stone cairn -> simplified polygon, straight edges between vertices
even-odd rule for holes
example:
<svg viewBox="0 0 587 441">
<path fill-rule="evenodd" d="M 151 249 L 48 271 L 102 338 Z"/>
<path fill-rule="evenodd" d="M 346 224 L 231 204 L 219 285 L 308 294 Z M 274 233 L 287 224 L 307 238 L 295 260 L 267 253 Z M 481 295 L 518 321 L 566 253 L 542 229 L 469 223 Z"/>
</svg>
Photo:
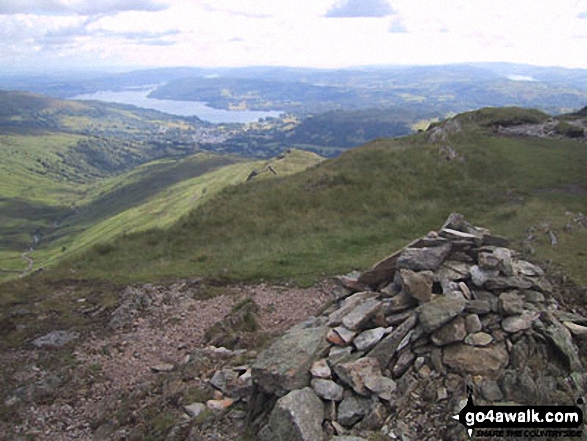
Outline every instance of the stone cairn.
<svg viewBox="0 0 587 441">
<path fill-rule="evenodd" d="M 362 273 L 353 273 L 339 278 L 338 300 L 321 316 L 297 325 L 258 356 L 252 367 L 254 390 L 249 402 L 248 420 L 263 441 L 297 441 L 389 439 L 411 440 L 468 439 L 464 427 L 451 417 L 463 407 L 471 390 L 476 404 L 575 404 L 577 399 L 585 396 L 585 376 L 577 346 L 587 331 L 587 318 L 560 309 L 553 295 L 553 287 L 540 267 L 521 259 L 515 251 L 507 248 L 507 240 L 469 223 L 460 214 L 452 213 L 442 229 L 416 240 Z"/>
</svg>

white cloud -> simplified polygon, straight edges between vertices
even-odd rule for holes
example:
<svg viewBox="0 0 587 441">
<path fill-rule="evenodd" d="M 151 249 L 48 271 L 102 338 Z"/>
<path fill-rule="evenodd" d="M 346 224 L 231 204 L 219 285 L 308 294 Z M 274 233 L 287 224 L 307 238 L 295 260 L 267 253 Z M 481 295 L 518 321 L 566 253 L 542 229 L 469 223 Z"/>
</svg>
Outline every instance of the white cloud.
<svg viewBox="0 0 587 441">
<path fill-rule="evenodd" d="M 186 65 L 207 66 L 278 65 L 331 67 L 372 64 L 430 64 L 483 61 L 503 61 L 587 68 L 584 45 L 587 34 L 587 20 L 580 18 L 585 11 L 576 4 L 546 0 L 495 0 L 491 2 L 473 2 L 469 0 L 445 0 L 441 2 L 410 0 L 370 0 L 338 2 L 331 0 L 298 0 L 290 2 L 278 0 L 123 0 L 0 0 L 0 45 L 4 69 L 28 63 L 41 66 L 63 65 L 63 59 L 75 64 L 90 62 L 113 65 Z"/>
<path fill-rule="evenodd" d="M 384 17 L 396 13 L 387 0 L 340 0 L 326 13 L 326 17 L 337 18 L 375 17 Z"/>
</svg>

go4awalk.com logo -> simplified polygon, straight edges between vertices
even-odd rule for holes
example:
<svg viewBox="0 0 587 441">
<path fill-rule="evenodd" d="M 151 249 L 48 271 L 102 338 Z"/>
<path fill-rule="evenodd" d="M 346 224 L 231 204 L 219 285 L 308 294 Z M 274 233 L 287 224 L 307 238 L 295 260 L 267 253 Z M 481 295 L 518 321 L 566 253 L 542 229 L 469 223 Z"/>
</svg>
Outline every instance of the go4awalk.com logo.
<svg viewBox="0 0 587 441">
<path fill-rule="evenodd" d="M 583 411 L 577 406 L 527 406 L 517 405 L 475 406 L 470 392 L 466 406 L 453 418 L 464 425 L 470 437 L 474 434 L 478 437 L 505 438 L 521 437 L 530 438 L 581 438 L 582 433 L 581 428 L 583 421 Z M 577 404 L 583 404 L 581 398 Z"/>
</svg>

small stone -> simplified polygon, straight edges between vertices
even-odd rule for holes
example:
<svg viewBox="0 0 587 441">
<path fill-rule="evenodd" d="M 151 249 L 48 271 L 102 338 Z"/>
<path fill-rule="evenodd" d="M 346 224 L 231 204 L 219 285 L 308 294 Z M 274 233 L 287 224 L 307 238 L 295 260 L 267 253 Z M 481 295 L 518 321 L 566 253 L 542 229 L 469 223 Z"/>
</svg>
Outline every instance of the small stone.
<svg viewBox="0 0 587 441">
<path fill-rule="evenodd" d="M 432 342 L 438 346 L 444 346 L 456 342 L 464 340 L 467 334 L 465 323 L 465 318 L 458 316 L 432 334 L 431 338 Z"/>
<path fill-rule="evenodd" d="M 369 299 L 364 302 L 358 305 L 343 318 L 342 322 L 346 328 L 353 330 L 357 330 L 363 328 L 361 327 L 374 316 L 381 306 L 381 302 L 377 300 L 373 299 Z"/>
<path fill-rule="evenodd" d="M 328 364 L 326 359 L 322 359 L 317 361 L 312 365 L 311 372 L 312 376 L 318 378 L 322 378 L 326 379 L 331 377 L 331 370 Z"/>
<path fill-rule="evenodd" d="M 471 292 L 468 286 L 463 282 L 459 282 L 458 287 L 459 285 L 459 288 L 463 294 L 465 298 L 465 299 L 470 300 L 472 297 Z"/>
<path fill-rule="evenodd" d="M 310 382 L 312 387 L 317 396 L 326 400 L 333 401 L 340 401 L 343 399 L 343 395 L 344 389 L 333 381 L 325 379 L 314 379 Z"/>
<path fill-rule="evenodd" d="M 546 300 L 543 294 L 537 291 L 530 290 L 525 292 L 525 299 L 527 302 L 534 303 L 542 303 Z"/>
<path fill-rule="evenodd" d="M 365 357 L 352 362 L 344 363 L 334 366 L 334 371 L 342 381 L 354 389 L 359 395 L 368 395 L 369 393 L 365 385 L 365 380 L 370 377 L 380 376 L 381 372 L 379 364 L 375 358 Z"/>
<path fill-rule="evenodd" d="M 471 266 L 469 271 L 473 284 L 478 287 L 483 287 L 488 280 L 493 279 L 499 275 L 499 271 L 496 270 L 483 269 L 476 265 Z"/>
<path fill-rule="evenodd" d="M 404 291 L 412 297 L 422 303 L 429 301 L 432 294 L 432 288 L 434 276 L 431 271 L 423 271 L 417 272 L 407 269 L 400 269 L 399 272 L 401 284 Z"/>
<path fill-rule="evenodd" d="M 579 337 L 586 337 L 587 335 L 587 328 L 586 326 L 582 326 L 568 321 L 563 322 L 563 323 L 565 327 L 566 326 L 573 335 Z"/>
<path fill-rule="evenodd" d="M 164 363 L 152 366 L 151 365 L 151 370 L 155 373 L 171 372 L 174 368 L 174 365 L 169 363 Z"/>
<path fill-rule="evenodd" d="M 500 271 L 504 273 L 506 276 L 510 277 L 515 275 L 512 259 L 512 251 L 509 249 L 501 247 L 496 247 L 493 252 L 493 255 L 497 257 L 499 261 L 499 267 Z"/>
<path fill-rule="evenodd" d="M 508 317 L 503 320 L 501 325 L 503 330 L 510 333 L 513 333 L 525 330 L 531 328 L 534 321 L 540 316 L 540 312 L 525 312 L 524 314 L 512 316 Z"/>
<path fill-rule="evenodd" d="M 394 314 L 405 310 L 414 306 L 418 304 L 417 300 L 415 299 L 404 291 L 401 292 L 385 302 L 384 305 L 384 311 L 386 315 Z M 407 312 L 411 314 L 411 311 Z M 388 322 L 390 324 L 394 324 L 392 323 Z"/>
<path fill-rule="evenodd" d="M 335 365 L 348 359 L 351 355 L 352 351 L 352 347 L 349 346 L 345 347 L 340 347 L 334 346 L 330 351 L 328 355 L 328 361 L 331 365 Z"/>
<path fill-rule="evenodd" d="M 418 370 L 418 374 L 419 374 L 421 378 L 425 379 L 429 377 L 430 376 L 432 372 L 429 366 L 425 364 Z"/>
<path fill-rule="evenodd" d="M 195 418 L 199 415 L 206 409 L 206 405 L 202 403 L 193 403 L 191 404 L 186 406 L 185 405 L 183 409 L 186 414 L 193 418 Z"/>
<path fill-rule="evenodd" d="M 468 335 L 465 339 L 465 343 L 474 346 L 487 346 L 493 341 L 493 337 L 491 335 L 484 332 L 479 332 L 472 334 Z"/>
<path fill-rule="evenodd" d="M 391 359 L 396 352 L 398 347 L 403 340 L 413 327 L 414 328 L 417 322 L 417 315 L 412 313 L 406 320 L 383 339 L 368 353 L 368 356 L 377 359 L 380 365 L 384 368 L 388 365 Z"/>
<path fill-rule="evenodd" d="M 358 337 L 356 337 L 353 343 L 358 350 L 365 351 L 370 349 L 378 343 L 386 333 L 386 328 L 379 327 L 373 329 L 362 332 Z"/>
<path fill-rule="evenodd" d="M 499 297 L 499 305 L 500 309 L 504 315 L 508 315 L 521 314 L 524 309 L 524 300 L 519 296 L 517 291 L 509 291 L 502 293 Z"/>
<path fill-rule="evenodd" d="M 378 395 L 382 399 L 389 401 L 392 401 L 393 395 L 397 388 L 396 382 L 389 378 L 380 375 L 378 376 L 369 377 L 365 379 L 365 386 L 371 391 Z"/>
<path fill-rule="evenodd" d="M 446 323 L 459 314 L 464 310 L 466 303 L 465 299 L 449 298 L 442 296 L 440 296 L 435 299 L 423 305 L 419 309 L 419 319 L 425 332 L 429 333 L 439 328 Z"/>
<path fill-rule="evenodd" d="M 263 428 L 259 434 L 260 441 L 273 441 L 280 440 L 303 441 L 323 441 L 324 438 L 322 425 L 324 417 L 324 405 L 311 388 L 306 387 L 304 388 L 291 391 L 277 401 L 270 415 L 268 424 Z"/>
<path fill-rule="evenodd" d="M 476 314 L 487 314 L 493 310 L 490 301 L 486 300 L 468 300 L 466 307 L 466 311 Z"/>
<path fill-rule="evenodd" d="M 480 252 L 478 256 L 478 264 L 480 268 L 487 269 L 491 269 L 493 270 L 498 269 L 500 262 L 499 257 L 489 252 Z"/>
<path fill-rule="evenodd" d="M 437 270 L 447 257 L 451 249 L 451 245 L 448 243 L 435 247 L 411 248 L 405 248 L 398 257 L 397 264 L 397 268 L 409 269 L 414 271 Z"/>
<path fill-rule="evenodd" d="M 522 260 L 518 260 L 513 263 L 514 271 L 519 274 L 527 276 L 540 276 L 538 277 L 544 276 L 544 272 L 541 268 L 526 261 Z"/>
<path fill-rule="evenodd" d="M 334 328 L 334 331 L 338 333 L 341 338 L 343 339 L 346 344 L 350 343 L 357 334 L 357 332 L 356 331 L 352 331 L 343 326 L 339 326 Z"/>
<path fill-rule="evenodd" d="M 438 401 L 442 401 L 448 398 L 448 392 L 446 388 L 444 387 L 440 387 L 437 391 L 437 399 Z"/>
<path fill-rule="evenodd" d="M 503 400 L 503 394 L 498 384 L 495 380 L 486 379 L 481 382 L 481 393 L 484 398 L 488 401 L 493 402 L 498 402 Z"/>
<path fill-rule="evenodd" d="M 333 329 L 329 329 L 326 336 L 326 340 L 330 343 L 331 343 L 337 346 L 346 346 L 346 342 L 340 335 L 340 334 Z"/>
<path fill-rule="evenodd" d="M 74 340 L 79 339 L 79 333 L 75 332 L 68 331 L 62 330 L 57 331 L 53 331 L 32 341 L 33 345 L 39 348 L 51 347 L 58 348 L 62 347 Z"/>
<path fill-rule="evenodd" d="M 211 410 L 220 411 L 221 411 L 231 406 L 234 402 L 235 401 L 229 398 L 224 398 L 226 399 L 216 400 L 208 400 L 206 403 L 206 407 Z"/>
<path fill-rule="evenodd" d="M 465 317 L 465 323 L 467 331 L 467 333 L 471 333 L 470 334 L 478 332 L 482 330 L 482 325 L 478 315 L 476 314 L 470 314 Z"/>
<path fill-rule="evenodd" d="M 353 396 L 351 396 L 343 399 L 338 408 L 338 422 L 344 426 L 350 427 L 370 412 L 371 404 L 371 400 L 364 398 Z"/>
<path fill-rule="evenodd" d="M 509 356 L 504 344 L 495 344 L 485 347 L 479 347 L 458 343 L 444 348 L 443 360 L 444 364 L 460 372 L 483 375 L 486 374 L 495 374 L 499 372 L 509 364 Z"/>
<path fill-rule="evenodd" d="M 221 369 L 223 370 L 216 371 L 210 381 L 213 386 L 221 391 L 226 394 L 228 390 L 233 388 L 239 376 L 237 372 L 231 369 Z"/>
<path fill-rule="evenodd" d="M 328 316 L 328 326 L 334 327 L 339 325 L 342 323 L 342 319 L 355 308 L 355 307 L 368 299 L 372 299 L 377 297 L 377 293 L 372 292 L 368 291 L 363 291 L 354 294 L 344 300 L 341 306 L 335 311 Z"/>
<path fill-rule="evenodd" d="M 399 357 L 396 363 L 392 369 L 392 374 L 395 379 L 403 375 L 406 371 L 413 363 L 416 357 L 414 353 L 408 350 L 402 352 Z"/>
</svg>

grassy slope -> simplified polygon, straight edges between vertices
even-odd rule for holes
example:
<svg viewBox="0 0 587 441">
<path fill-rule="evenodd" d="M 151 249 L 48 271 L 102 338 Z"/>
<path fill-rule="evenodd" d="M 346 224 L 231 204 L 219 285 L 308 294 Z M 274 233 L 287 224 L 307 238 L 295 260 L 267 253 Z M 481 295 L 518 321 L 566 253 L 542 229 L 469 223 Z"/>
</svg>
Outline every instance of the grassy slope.
<svg viewBox="0 0 587 441">
<path fill-rule="evenodd" d="M 280 176 L 295 173 L 323 160 L 310 152 L 293 151 L 281 159 L 275 159 L 268 161 L 246 161 L 204 153 L 180 160 L 165 160 L 147 164 L 129 173 L 114 179 L 106 185 L 101 185 L 99 194 L 93 194 L 88 197 L 89 202 L 80 208 L 78 214 L 67 221 L 72 224 L 49 236 L 53 241 L 49 247 L 41 248 L 31 256 L 46 265 L 50 265 L 63 258 L 80 252 L 93 245 L 109 241 L 120 235 L 156 228 L 166 228 L 209 199 L 224 188 L 245 182 L 254 169 L 261 171 L 259 178 L 275 176 L 266 171 L 269 164 Z M 107 246 L 97 249 L 109 249 Z"/>
<path fill-rule="evenodd" d="M 539 239 L 536 258 L 551 258 L 567 269 L 583 284 L 587 268 L 583 254 L 587 238 L 586 229 L 562 233 L 566 212 L 587 211 L 587 150 L 584 143 L 563 140 L 530 138 L 503 138 L 471 127 L 461 133 L 452 135 L 449 142 L 464 160 L 448 162 L 437 151 L 441 145 L 427 142 L 427 134 L 392 140 L 380 140 L 346 153 L 334 160 L 327 161 L 304 173 L 277 180 L 253 182 L 227 189 L 168 230 L 154 230 L 121 238 L 107 247 L 97 249 L 63 265 L 53 276 L 59 277 L 73 269 L 79 278 L 109 279 L 126 282 L 203 275 L 232 279 L 294 279 L 300 282 L 309 282 L 324 274 L 340 273 L 355 267 L 364 268 L 415 237 L 439 226 L 451 211 L 461 211 L 472 221 L 518 241 L 525 237 L 527 229 L 542 222 L 551 222 L 562 238 L 557 249 L 550 249 L 543 237 Z M 582 191 L 568 191 L 570 186 L 580 187 Z"/>
</svg>

